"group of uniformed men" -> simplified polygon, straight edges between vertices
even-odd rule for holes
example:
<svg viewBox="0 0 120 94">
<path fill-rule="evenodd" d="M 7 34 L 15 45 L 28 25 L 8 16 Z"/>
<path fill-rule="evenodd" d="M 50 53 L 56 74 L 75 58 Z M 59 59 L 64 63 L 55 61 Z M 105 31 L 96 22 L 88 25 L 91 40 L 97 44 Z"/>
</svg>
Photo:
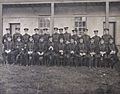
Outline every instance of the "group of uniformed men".
<svg viewBox="0 0 120 94">
<path fill-rule="evenodd" d="M 94 33 L 95 34 L 92 38 L 87 34 L 88 30 L 89 29 L 83 28 L 83 31 L 78 31 L 77 29 L 73 30 L 71 35 L 68 31 L 68 27 L 61 28 L 59 29 L 55 27 L 54 30 L 54 32 L 51 37 L 50 35 L 47 28 L 40 30 L 37 28 L 34 29 L 35 33 L 31 37 L 28 33 L 29 29 L 28 28 L 24 28 L 25 33 L 24 35 L 20 34 L 20 28 L 16 28 L 16 31 L 14 35 L 13 33 L 13 37 L 10 33 L 10 29 L 8 28 L 6 28 L 7 33 L 3 36 L 2 44 L 4 45 L 3 56 L 5 63 L 13 64 L 26 65 L 48 65 L 67 66 L 65 65 L 74 66 L 78 66 L 97 67 L 109 67 L 113 68 L 114 64 L 116 63 L 118 59 L 117 56 L 117 50 L 116 46 L 112 37 L 109 33 L 109 29 L 107 28 L 104 29 L 104 33 L 102 37 L 98 36 L 98 30 L 95 30 Z M 62 32 L 65 31 L 65 33 Z"/>
</svg>

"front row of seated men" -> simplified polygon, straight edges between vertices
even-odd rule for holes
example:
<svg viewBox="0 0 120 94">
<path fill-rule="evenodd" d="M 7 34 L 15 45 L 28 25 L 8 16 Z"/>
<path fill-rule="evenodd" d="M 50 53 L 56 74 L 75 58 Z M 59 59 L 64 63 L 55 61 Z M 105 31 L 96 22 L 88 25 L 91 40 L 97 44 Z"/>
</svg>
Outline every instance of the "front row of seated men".
<svg viewBox="0 0 120 94">
<path fill-rule="evenodd" d="M 114 65 L 117 61 L 118 60 L 117 55 L 117 49 L 113 39 L 108 33 L 109 29 L 104 29 L 105 34 L 101 37 L 98 36 L 98 30 L 94 30 L 95 36 L 91 38 L 90 37 L 87 33 L 88 29 L 85 29 L 85 31 L 78 34 L 77 30 L 73 30 L 73 34 L 68 33 L 67 31 L 68 27 L 65 28 L 65 33 L 63 33 L 63 29 L 60 29 L 58 34 L 58 28 L 54 28 L 54 32 L 51 37 L 47 32 L 46 34 L 47 29 L 44 29 L 44 35 L 43 33 L 39 34 L 38 32 L 39 30 L 38 28 L 34 29 L 36 33 L 31 36 L 27 33 L 28 29 L 29 28 L 25 28 L 25 34 L 23 35 L 20 34 L 20 28 L 16 28 L 16 32 L 13 36 L 8 32 L 10 32 L 9 28 L 5 29 L 7 30 L 7 33 L 3 36 L 3 40 L 2 41 L 4 46 L 3 55 L 3 56 L 5 63 L 13 64 L 26 65 L 54 65 L 61 66 L 59 65 L 66 66 L 66 65 L 73 66 L 78 66 L 97 67 L 109 67 L 113 68 Z"/>
</svg>

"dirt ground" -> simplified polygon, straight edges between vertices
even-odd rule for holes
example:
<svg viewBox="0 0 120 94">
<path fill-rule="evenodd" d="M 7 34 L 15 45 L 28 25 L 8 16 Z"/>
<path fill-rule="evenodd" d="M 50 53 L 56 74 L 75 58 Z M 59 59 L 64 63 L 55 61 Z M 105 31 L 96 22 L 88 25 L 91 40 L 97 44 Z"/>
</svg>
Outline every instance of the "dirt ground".
<svg viewBox="0 0 120 94">
<path fill-rule="evenodd" d="M 24 67 L 26 66 L 10 65 L 4 65 L 0 64 L 0 94 L 120 94 L 120 77 L 118 73 L 115 69 L 103 68 L 96 68 L 78 67 L 68 67 L 70 66 L 62 67 L 58 67 L 54 66 L 50 67 L 42 66 L 30 66 Z"/>
</svg>

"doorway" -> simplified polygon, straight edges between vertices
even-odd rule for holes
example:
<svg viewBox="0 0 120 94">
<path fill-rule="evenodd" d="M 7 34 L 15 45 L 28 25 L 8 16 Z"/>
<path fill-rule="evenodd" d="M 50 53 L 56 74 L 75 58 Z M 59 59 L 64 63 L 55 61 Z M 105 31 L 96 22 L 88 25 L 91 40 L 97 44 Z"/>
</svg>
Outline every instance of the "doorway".
<svg viewBox="0 0 120 94">
<path fill-rule="evenodd" d="M 10 33 L 13 35 L 15 32 L 16 28 L 20 28 L 20 23 L 9 23 L 10 25 Z"/>
</svg>

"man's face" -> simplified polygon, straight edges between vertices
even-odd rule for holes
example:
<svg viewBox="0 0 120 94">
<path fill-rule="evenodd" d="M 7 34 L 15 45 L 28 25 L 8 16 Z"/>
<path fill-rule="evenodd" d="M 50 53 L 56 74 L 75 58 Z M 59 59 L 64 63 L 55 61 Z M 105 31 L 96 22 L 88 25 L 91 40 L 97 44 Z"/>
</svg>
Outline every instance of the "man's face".
<svg viewBox="0 0 120 94">
<path fill-rule="evenodd" d="M 98 32 L 94 32 L 95 35 L 98 35 Z"/>
<path fill-rule="evenodd" d="M 20 43 L 21 39 L 22 38 L 17 38 L 17 42 L 18 40 Z"/>
<path fill-rule="evenodd" d="M 94 39 L 91 39 L 90 42 L 93 43 L 94 43 Z"/>
<path fill-rule="evenodd" d="M 71 43 L 74 43 L 74 39 L 71 39 Z"/>
<path fill-rule="evenodd" d="M 83 43 L 83 39 L 80 39 L 80 43 Z"/>
<path fill-rule="evenodd" d="M 38 34 L 39 30 L 35 30 L 35 33 Z"/>
<path fill-rule="evenodd" d="M 10 33 L 10 30 L 6 30 L 7 33 Z"/>
<path fill-rule="evenodd" d="M 28 33 L 28 30 L 24 30 L 25 33 Z"/>
<path fill-rule="evenodd" d="M 109 30 L 105 30 L 104 32 L 105 34 L 109 34 Z"/>
<path fill-rule="evenodd" d="M 60 34 L 63 33 L 63 30 L 59 30 Z"/>
<path fill-rule="evenodd" d="M 20 30 L 16 30 L 16 33 L 20 33 Z"/>
</svg>

